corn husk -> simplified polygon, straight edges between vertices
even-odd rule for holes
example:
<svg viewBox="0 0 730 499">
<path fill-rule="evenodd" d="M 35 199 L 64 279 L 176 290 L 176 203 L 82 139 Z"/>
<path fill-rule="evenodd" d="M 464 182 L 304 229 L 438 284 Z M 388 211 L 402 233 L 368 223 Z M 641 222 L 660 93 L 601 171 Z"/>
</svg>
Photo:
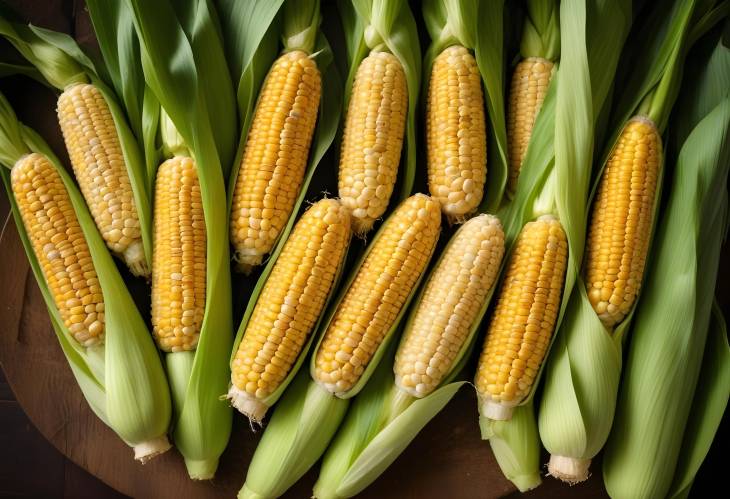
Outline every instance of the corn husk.
<svg viewBox="0 0 730 499">
<path fill-rule="evenodd" d="M 487 191 L 480 207 L 480 212 L 495 212 L 502 200 L 507 178 L 507 141 L 506 122 L 504 110 L 504 91 L 503 20 L 504 0 L 491 0 L 480 2 L 476 0 L 461 1 L 451 0 L 430 0 L 423 3 L 423 14 L 425 23 L 432 41 L 424 57 L 423 74 L 430 75 L 434 59 L 446 48 L 455 44 L 461 45 L 473 52 L 480 72 L 485 91 L 488 120 L 488 158 L 486 187 Z M 427 97 L 428 77 L 423 79 L 423 97 Z"/>
<path fill-rule="evenodd" d="M 280 15 L 283 25 L 281 51 L 304 50 L 313 55 L 323 76 L 320 107 L 307 170 L 297 199 L 288 222 L 284 228 L 250 296 L 235 338 L 230 362 L 232 363 L 246 327 L 259 297 L 303 206 L 310 182 L 322 158 L 333 142 L 338 127 L 342 101 L 340 77 L 333 63 L 332 51 L 326 38 L 319 30 L 320 16 L 318 0 L 305 0 L 285 3 Z M 260 79 L 254 74 L 261 68 L 268 70 L 264 63 L 274 58 L 279 48 L 268 43 L 279 27 L 274 16 L 275 11 L 269 2 L 251 2 L 246 5 L 239 5 L 234 2 L 228 7 L 252 9 L 245 12 L 228 12 L 231 16 L 240 15 L 242 19 L 248 19 L 257 26 L 269 20 L 270 26 L 260 39 L 245 40 L 238 42 L 242 46 L 252 46 L 254 56 L 247 66 L 241 68 L 239 87 L 239 109 L 245 122 L 229 185 L 229 209 L 247 133 L 253 113 L 255 100 L 249 98 L 260 85 Z M 275 391 L 261 402 L 267 407 L 273 406 L 297 373 L 307 355 L 314 338 L 312 334 L 286 377 Z M 336 289 L 344 266 L 343 259 L 331 290 Z M 261 9 L 269 9 L 270 17 L 260 16 Z M 249 31 L 241 27 L 241 36 Z M 321 317 L 313 327 L 316 332 Z M 235 45 L 234 40 L 229 43 Z"/>
<path fill-rule="evenodd" d="M 206 297 L 205 312 L 196 351 L 167 353 L 165 359 L 173 395 L 175 444 L 184 456 L 189 475 L 196 480 L 213 478 L 221 454 L 228 443 L 233 414 L 228 404 L 219 398 L 226 391 L 230 374 L 228 364 L 232 340 L 231 294 L 226 199 L 226 173 L 233 160 L 236 136 L 235 97 L 218 30 L 217 17 L 209 2 L 203 0 L 184 3 L 134 1 L 127 1 L 139 40 L 144 77 L 152 95 L 143 95 L 143 106 L 149 109 L 143 124 L 148 133 L 157 132 L 153 125 L 156 120 L 160 131 L 163 156 L 182 149 L 191 155 L 196 163 L 201 190 L 207 238 Z M 152 108 L 159 102 L 159 115 Z"/>
<path fill-rule="evenodd" d="M 60 345 L 83 394 L 94 413 L 135 451 L 135 458 L 143 462 L 171 448 L 166 435 L 170 422 L 171 406 L 170 393 L 158 353 L 143 319 L 126 287 L 108 250 L 74 182 L 43 139 L 32 130 L 19 123 L 7 100 L 0 93 L 0 163 L 6 168 L 0 168 L 0 173 L 8 195 L 17 229 L 48 310 L 53 328 Z M 73 337 L 64 323 L 58 310 L 26 231 L 11 188 L 9 169 L 23 156 L 34 151 L 45 156 L 59 172 L 72 204 L 88 246 L 102 291 L 105 307 L 105 339 L 103 344 L 91 347 L 82 347 Z"/>
<path fill-rule="evenodd" d="M 152 246 L 151 233 L 151 194 L 145 165 L 138 142 L 128 123 L 128 116 L 124 109 L 119 105 L 117 97 L 105 78 L 107 68 L 102 64 L 95 64 L 68 35 L 37 27 L 13 23 L 0 16 L 0 35 L 4 36 L 29 62 L 33 64 L 49 85 L 60 91 L 74 83 L 92 83 L 100 90 L 109 107 L 119 138 L 138 216 L 147 268 L 150 268 Z"/>
<path fill-rule="evenodd" d="M 353 267 L 320 323 L 310 358 L 309 372 L 303 371 L 281 400 L 256 450 L 243 487 L 237 496 L 241 499 L 254 498 L 274 498 L 279 496 L 297 481 L 321 456 L 334 436 L 350 404 L 350 400 L 363 390 L 382 362 L 389 368 L 392 364 L 386 360 L 392 356 L 394 340 L 400 330 L 400 324 L 411 301 L 414 297 L 423 276 L 415 284 L 395 321 L 385 335 L 357 383 L 349 391 L 334 395 L 314 381 L 316 354 L 326 331 L 347 291 L 353 282 L 364 260 L 382 235 L 384 226 L 381 226 L 368 246 Z M 302 407 L 293 413 L 290 407 Z"/>
<path fill-rule="evenodd" d="M 596 124 L 607 102 L 621 49 L 631 22 L 630 2 L 568 0 L 560 3 L 560 54 L 557 72 L 551 80 L 548 91 L 535 123 L 513 199 L 503 204 L 499 214 L 504 223 L 507 244 L 510 248 L 524 224 L 542 215 L 551 214 L 560 220 L 567 236 L 569 253 L 561 305 L 555 328 L 559 328 L 579 272 L 585 236 L 586 205 L 594 146 L 593 140 Z M 483 437 L 499 435 L 499 443 L 492 448 L 507 477 L 534 477 L 531 481 L 516 480 L 515 485 L 524 488 L 534 485 L 539 472 L 535 462 L 535 452 L 539 445 L 535 440 L 535 418 L 521 413 L 530 411 L 541 373 L 539 372 L 529 395 L 518 408 L 519 418 L 498 422 L 479 416 Z"/>
<path fill-rule="evenodd" d="M 695 457 L 693 447 L 698 444 L 693 432 L 706 443 L 698 445 L 707 448 L 723 411 L 719 404 L 704 405 L 709 412 L 703 410 L 703 390 L 713 391 L 712 384 L 697 390 L 709 326 L 722 240 L 726 230 L 728 201 L 727 178 L 730 165 L 730 95 L 727 84 L 730 67 L 728 48 L 719 43 L 702 78 L 694 78 L 682 90 L 684 105 L 679 116 L 689 122 L 676 138 L 679 151 L 667 204 L 659 222 L 643 296 L 636 310 L 624 376 L 620 387 L 614 425 L 604 456 L 604 479 L 609 493 L 615 497 L 660 497 L 668 494 L 681 456 L 682 465 L 677 492 L 689 486 L 693 475 L 701 460 L 701 451 Z M 689 429 L 686 424 L 696 408 L 703 427 Z M 701 406 L 695 407 L 693 400 L 699 392 Z M 685 434 L 688 443 L 682 448 Z"/>
<path fill-rule="evenodd" d="M 572 484 L 587 479 L 590 461 L 604 445 L 612 425 L 622 361 L 622 341 L 631 324 L 633 311 L 611 331 L 603 325 L 590 304 L 582 276 L 578 276 L 576 287 L 568 302 L 568 311 L 556 338 L 548 365 L 545 388 L 541 402 L 539 420 L 541 441 L 551 454 L 548 473 Z M 673 3 L 668 16 L 666 6 L 656 7 L 635 42 L 638 51 L 631 48 L 631 55 L 638 60 L 632 66 L 646 69 L 642 71 L 632 71 L 618 105 L 613 132 L 596 175 L 593 190 L 595 194 L 608 158 L 628 120 L 635 115 L 645 116 L 658 126 L 659 133 L 663 131 L 678 92 L 691 29 L 702 13 L 695 8 L 695 2 L 682 0 Z M 654 220 L 658 211 L 664 167 L 660 166 L 657 192 L 654 205 Z"/>
</svg>

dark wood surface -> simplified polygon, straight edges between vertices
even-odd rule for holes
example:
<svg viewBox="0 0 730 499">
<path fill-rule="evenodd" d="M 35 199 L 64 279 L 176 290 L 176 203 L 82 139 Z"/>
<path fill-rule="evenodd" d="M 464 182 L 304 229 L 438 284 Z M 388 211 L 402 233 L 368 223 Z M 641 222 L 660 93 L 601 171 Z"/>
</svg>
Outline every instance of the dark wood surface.
<svg viewBox="0 0 730 499">
<path fill-rule="evenodd" d="M 124 496 L 179 499 L 192 498 L 233 497 L 243 482 L 247 465 L 261 433 L 253 433 L 242 417 L 236 415 L 233 434 L 215 479 L 209 482 L 194 482 L 188 479 L 180 455 L 174 450 L 144 466 L 133 461 L 131 451 L 91 413 L 78 388 L 52 331 L 41 296 L 28 265 L 13 223 L 10 219 L 4 227 L 0 240 L 0 363 L 8 380 L 0 384 L 0 497 L 27 497 L 116 498 Z M 434 419 L 380 479 L 360 496 L 366 498 L 484 498 L 517 496 L 515 489 L 502 475 L 487 444 L 479 439 L 475 402 L 472 390 L 462 390 L 440 415 Z M 63 159 L 66 155 L 54 115 L 55 99 L 51 92 L 37 84 L 11 77 L 0 84 L 23 121 L 37 129 Z M 16 0 L 11 3 L 33 23 L 72 33 L 85 47 L 94 43 L 88 20 L 79 1 L 23 2 Z M 584 484 L 569 488 L 550 478 L 525 497 L 605 497 L 598 466 L 594 466 L 595 474 Z M 310 497 L 316 474 L 316 467 L 290 490 L 286 497 Z M 333 185 L 334 170 L 324 168 L 314 183 L 318 192 Z M 246 298 L 246 283 L 237 282 L 233 305 L 241 309 Z M 8 219 L 8 203 L 4 191 L 0 195 L 0 222 Z M 721 279 L 723 309 L 727 310 L 726 288 L 727 265 L 723 264 Z M 704 488 L 711 483 L 711 474 L 701 472 L 697 485 Z M 131 281 L 139 296 L 145 296 L 143 283 Z M 710 459 L 720 460 L 719 450 L 714 448 Z"/>
</svg>

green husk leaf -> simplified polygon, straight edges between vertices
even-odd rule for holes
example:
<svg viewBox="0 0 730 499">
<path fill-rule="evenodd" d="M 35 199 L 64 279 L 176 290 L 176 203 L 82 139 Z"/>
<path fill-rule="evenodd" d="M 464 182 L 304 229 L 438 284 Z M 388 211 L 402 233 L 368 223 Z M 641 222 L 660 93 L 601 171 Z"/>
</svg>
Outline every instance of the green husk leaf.
<svg viewBox="0 0 730 499">
<path fill-rule="evenodd" d="M 516 407 L 511 419 L 507 421 L 496 421 L 483 417 L 478 418 L 483 439 L 488 439 L 493 453 L 504 475 L 522 492 L 531 490 L 541 485 L 540 467 L 539 463 L 540 449 L 533 406 L 531 402 L 526 405 Z"/>
<path fill-rule="evenodd" d="M 78 344 L 65 326 L 48 287 L 24 226 L 13 195 L 8 170 L 2 174 L 11 204 L 16 225 L 49 312 L 54 330 L 75 376 L 93 411 L 126 442 L 133 447 L 160 439 L 164 439 L 170 422 L 171 405 L 169 391 L 158 354 L 144 322 L 115 265 L 73 180 L 47 145 L 34 131 L 20 124 L 4 97 L 0 93 L 0 148 L 3 152 L 0 161 L 9 169 L 25 154 L 35 152 L 46 156 L 59 173 L 66 189 L 88 246 L 104 299 L 105 307 L 105 340 L 104 345 L 86 348 Z"/>
<path fill-rule="evenodd" d="M 527 0 L 527 9 L 520 46 L 520 53 L 522 58 L 539 57 L 553 61 L 557 60 L 560 54 L 560 41 L 559 8 L 558 2 L 541 0 Z"/>
<path fill-rule="evenodd" d="M 226 391 L 229 379 L 228 358 L 231 347 L 232 318 L 228 242 L 228 222 L 223 164 L 229 151 L 228 137 L 235 135 L 235 119 L 232 99 L 227 99 L 233 92 L 227 68 L 219 64 L 224 58 L 215 19 L 204 0 L 189 6 L 190 11 L 175 10 L 169 2 L 161 1 L 152 3 L 139 0 L 127 0 L 133 16 L 142 54 L 142 62 L 147 85 L 189 148 L 196 162 L 200 182 L 207 238 L 206 287 L 206 304 L 198 344 L 191 363 L 187 353 L 167 353 L 168 372 L 176 403 L 175 442 L 184 457 L 191 477 L 202 479 L 211 478 L 230 435 L 233 411 L 218 397 Z M 230 107 L 224 116 L 217 115 L 222 104 L 229 101 Z M 217 137 L 218 130 L 225 126 L 233 127 Z M 188 24 L 178 22 L 179 17 Z M 198 78 L 205 71 L 205 78 Z"/>
<path fill-rule="evenodd" d="M 297 375 L 286 394 L 279 403 L 249 465 L 246 481 L 238 494 L 238 499 L 273 499 L 280 496 L 300 478 L 320 457 L 326 448 L 341 422 L 349 405 L 349 400 L 337 398 L 314 382 L 305 369 Z"/>
<path fill-rule="evenodd" d="M 726 324 L 716 301 L 712 310 L 711 321 L 700 374 L 676 469 L 674 473 L 674 480 L 667 497 L 674 498 L 688 497 L 695 476 L 708 452 L 720 425 L 730 396 L 730 348 L 728 344 Z"/>
<path fill-rule="evenodd" d="M 589 301 L 583 280 L 579 275 L 575 291 L 570 298 L 570 308 L 557 335 L 547 367 L 547 376 L 540 409 L 539 423 L 542 442 L 554 459 L 560 457 L 577 462 L 590 462 L 605 444 L 612 426 L 622 366 L 622 341 L 631 325 L 636 305 L 618 326 L 612 331 L 607 330 L 599 320 Z M 646 93 L 648 78 L 660 81 L 659 87 L 665 86 L 662 108 L 654 107 L 654 118 L 665 122 L 678 91 L 678 87 L 687 41 L 685 34 L 691 27 L 692 8 L 684 1 L 681 9 L 676 3 L 672 10 L 674 17 L 666 17 L 666 5 L 655 9 L 663 19 L 663 24 L 651 40 L 643 39 L 645 50 L 640 50 L 636 57 L 648 60 L 657 53 L 672 54 L 665 59 L 658 58 L 643 72 L 633 72 L 627 87 Z M 595 179 L 593 190 L 595 194 L 608 158 L 629 118 L 637 113 L 638 109 L 629 109 L 619 114 L 620 121 L 614 126 L 613 139 Z M 659 205 L 664 168 L 664 159 L 662 155 L 653 212 L 656 221 Z M 550 467 L 565 481 L 582 481 L 588 477 L 587 471 L 578 476 Z M 644 97 L 633 97 L 624 93 L 624 102 L 640 102 Z"/>
<path fill-rule="evenodd" d="M 403 0 L 354 0 L 350 2 L 340 2 L 339 6 L 343 20 L 352 26 L 352 19 L 357 18 L 354 24 L 356 29 L 346 35 L 350 68 L 345 86 L 345 109 L 348 104 L 356 72 L 362 60 L 373 50 L 388 51 L 398 58 L 404 69 L 408 91 L 408 112 L 406 126 L 405 141 L 398 178 L 399 189 L 398 194 L 391 199 L 391 207 L 409 196 L 413 189 L 417 168 L 416 112 L 421 78 L 421 60 L 420 47 L 416 23 L 407 2 Z M 355 39 L 359 34 L 360 40 Z"/>
<path fill-rule="evenodd" d="M 152 244 L 151 237 L 151 196 L 148 190 L 148 181 L 139 146 L 127 122 L 127 115 L 117 102 L 117 97 L 99 75 L 107 73 L 104 67 L 99 68 L 84 53 L 72 38 L 65 34 L 34 26 L 12 23 L 0 16 L 0 35 L 5 36 L 26 59 L 31 62 L 51 85 L 62 91 L 68 86 L 77 83 L 91 83 L 99 89 L 109 107 L 120 142 L 127 172 L 129 176 L 139 220 L 145 257 L 149 269 L 151 261 Z"/>
<path fill-rule="evenodd" d="M 650 261 L 641 302 L 637 308 L 629 352 L 619 393 L 614 429 L 609 439 L 603 462 L 604 479 L 610 495 L 621 496 L 630 492 L 633 497 L 664 497 L 670 488 L 691 406 L 688 402 L 694 395 L 706 339 L 722 241 L 727 217 L 728 194 L 726 185 L 730 156 L 730 96 L 726 96 L 694 129 L 682 146 L 677 163 L 672 191 L 658 228 L 654 252 Z M 658 414 L 662 419 L 662 425 L 655 424 Z"/>
<path fill-rule="evenodd" d="M 433 61 L 444 49 L 455 44 L 459 44 L 473 51 L 483 82 L 489 122 L 488 131 L 489 140 L 487 174 L 487 191 L 479 211 L 494 213 L 501 204 L 507 179 L 507 149 L 506 120 L 504 110 L 504 80 L 505 82 L 503 47 L 503 0 L 490 0 L 486 1 L 428 0 L 423 4 L 423 16 L 432 41 L 424 59 L 423 97 L 426 97 Z"/>
<path fill-rule="evenodd" d="M 0 78 L 15 75 L 22 75 L 31 78 L 44 85 L 51 87 L 51 86 L 39 71 L 34 66 L 22 64 L 15 64 L 3 62 L 0 62 Z"/>
</svg>

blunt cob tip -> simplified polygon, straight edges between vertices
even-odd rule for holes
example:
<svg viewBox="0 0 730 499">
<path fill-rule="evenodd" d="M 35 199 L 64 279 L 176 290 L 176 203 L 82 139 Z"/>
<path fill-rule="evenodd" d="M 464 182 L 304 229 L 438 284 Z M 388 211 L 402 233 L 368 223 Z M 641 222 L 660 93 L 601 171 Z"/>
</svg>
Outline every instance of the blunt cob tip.
<svg viewBox="0 0 730 499">
<path fill-rule="evenodd" d="M 585 481 L 589 475 L 589 470 L 591 459 L 581 459 L 556 455 L 551 455 L 548 464 L 548 474 L 572 485 Z"/>
<path fill-rule="evenodd" d="M 146 441 L 136 445 L 133 447 L 134 453 L 134 458 L 144 464 L 153 458 L 167 451 L 172 447 L 166 435 L 162 435 L 162 436 Z"/>
</svg>

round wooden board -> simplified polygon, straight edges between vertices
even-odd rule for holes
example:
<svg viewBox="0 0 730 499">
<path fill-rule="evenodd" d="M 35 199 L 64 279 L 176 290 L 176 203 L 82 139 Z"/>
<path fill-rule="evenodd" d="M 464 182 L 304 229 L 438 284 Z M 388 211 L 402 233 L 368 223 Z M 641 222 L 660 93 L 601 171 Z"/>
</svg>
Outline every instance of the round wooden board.
<svg viewBox="0 0 730 499">
<path fill-rule="evenodd" d="M 248 464 L 262 431 L 253 433 L 242 416 L 236 416 L 233 433 L 214 481 L 196 482 L 189 479 L 180 455 L 173 450 L 145 465 L 135 463 L 130 449 L 90 411 L 74 379 L 51 328 L 45 306 L 28 264 L 14 225 L 10 218 L 0 236 L 0 322 L 4 331 L 0 335 L 0 363 L 19 402 L 33 423 L 52 444 L 71 460 L 119 491 L 133 497 L 163 499 L 234 497 L 243 482 Z M 480 440 L 473 390 L 463 389 L 447 407 L 420 434 L 398 460 L 360 497 L 385 498 L 496 498 L 516 494 L 515 488 L 503 476 L 486 442 Z M 26 80 L 12 78 L 3 82 L 2 87 L 22 120 L 39 131 L 62 159 L 67 158 L 56 122 L 54 96 L 49 90 Z M 72 33 L 83 45 L 94 41 L 82 2 L 57 0 L 44 2 L 12 2 L 17 11 L 34 24 Z M 569 488 L 550 478 L 525 497 L 605 497 L 599 472 L 583 485 Z M 334 163 L 330 161 L 321 167 L 311 191 L 317 194 L 334 185 Z M 317 475 L 316 466 L 288 492 L 286 497 L 308 498 Z M 236 281 L 234 303 L 240 315 L 250 283 Z M 147 308 L 145 284 L 129 279 L 143 310 Z M 0 199 L 0 213 L 3 221 L 8 219 L 9 205 L 3 190 Z"/>
</svg>

